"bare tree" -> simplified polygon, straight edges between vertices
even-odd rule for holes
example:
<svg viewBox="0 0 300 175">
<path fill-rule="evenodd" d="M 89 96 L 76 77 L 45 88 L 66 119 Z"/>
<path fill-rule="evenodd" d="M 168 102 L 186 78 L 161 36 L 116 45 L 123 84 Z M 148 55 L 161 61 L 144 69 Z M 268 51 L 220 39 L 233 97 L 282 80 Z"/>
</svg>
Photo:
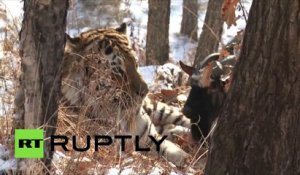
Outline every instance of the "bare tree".
<svg viewBox="0 0 300 175">
<path fill-rule="evenodd" d="M 196 41 L 197 39 L 197 32 L 198 26 L 197 28 L 198 22 L 198 4 L 197 0 L 184 0 L 183 3 L 183 12 L 181 24 L 181 28 L 180 33 L 188 36 Z"/>
<path fill-rule="evenodd" d="M 20 55 L 22 58 L 21 69 L 22 73 L 21 78 L 21 87 L 16 99 L 17 104 L 22 104 L 22 100 L 24 105 L 16 105 L 20 107 L 17 112 L 19 112 L 21 121 L 16 123 L 16 128 L 35 128 L 42 127 L 45 132 L 44 136 L 46 138 L 55 133 L 55 129 L 57 118 L 58 103 L 60 94 L 61 74 L 61 68 L 64 50 L 65 38 L 66 19 L 68 4 L 68 0 L 46 0 L 42 1 L 38 0 L 24 0 L 24 17 L 20 34 Z M 50 149 L 49 140 L 48 138 L 45 142 L 45 158 L 41 161 L 49 168 L 53 153 Z M 26 163 L 34 163 L 34 160 L 27 159 Z M 35 169 L 37 173 L 39 169 L 45 169 L 41 166 Z"/>
<path fill-rule="evenodd" d="M 169 32 L 170 10 L 170 0 L 149 0 L 148 24 L 147 29 L 146 55 L 146 64 L 164 64 L 169 58 Z"/>
<path fill-rule="evenodd" d="M 203 27 L 202 26 L 202 31 L 199 38 L 198 43 L 194 64 L 195 65 L 205 58 L 207 55 L 213 52 L 217 51 L 222 32 L 223 24 L 223 20 L 221 16 L 221 10 L 223 2 L 223 0 L 209 0 L 207 8 L 207 10 Z"/>
<path fill-rule="evenodd" d="M 221 112 L 217 127 L 213 136 L 208 162 L 206 168 L 206 175 L 212 174 L 251 175 L 255 174 L 259 175 L 266 174 L 278 175 L 281 174 L 296 175 L 300 174 L 300 112 L 300 83 L 299 79 L 300 61 L 300 20 L 299 16 L 300 6 L 299 0 L 288 0 L 284 1 L 272 0 L 254 0 L 252 4 L 246 29 L 239 63 L 237 64 L 231 89 L 224 107 Z"/>
</svg>

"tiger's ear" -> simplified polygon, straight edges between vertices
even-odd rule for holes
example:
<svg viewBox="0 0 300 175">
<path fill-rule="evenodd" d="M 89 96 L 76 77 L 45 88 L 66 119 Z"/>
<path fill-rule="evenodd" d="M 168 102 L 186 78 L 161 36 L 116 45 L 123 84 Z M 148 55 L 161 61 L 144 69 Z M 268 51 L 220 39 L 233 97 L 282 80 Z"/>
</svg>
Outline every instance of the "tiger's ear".
<svg viewBox="0 0 300 175">
<path fill-rule="evenodd" d="M 195 70 L 195 68 L 191 66 L 189 66 L 185 64 L 181 61 L 179 61 L 180 66 L 182 70 L 190 76 L 192 75 L 194 70 Z"/>
<path fill-rule="evenodd" d="M 66 33 L 65 32 L 66 38 L 66 46 L 69 48 L 76 48 L 80 42 L 80 38 L 78 37 L 73 38 L 71 37 Z"/>
<path fill-rule="evenodd" d="M 126 23 L 122 23 L 119 27 L 115 29 L 117 31 L 121 33 L 126 34 L 127 30 L 127 24 Z"/>
</svg>

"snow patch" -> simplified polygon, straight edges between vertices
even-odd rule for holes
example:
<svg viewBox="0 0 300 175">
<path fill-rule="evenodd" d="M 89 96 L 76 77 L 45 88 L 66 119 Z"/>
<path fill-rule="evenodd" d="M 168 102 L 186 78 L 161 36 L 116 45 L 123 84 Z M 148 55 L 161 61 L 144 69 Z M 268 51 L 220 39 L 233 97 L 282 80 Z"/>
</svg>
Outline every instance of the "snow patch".
<svg viewBox="0 0 300 175">
<path fill-rule="evenodd" d="M 17 163 L 15 159 L 10 159 L 5 161 L 5 160 L 0 159 L 0 173 L 1 171 L 16 170 L 17 166 Z"/>
<path fill-rule="evenodd" d="M 186 56 L 190 50 L 197 47 L 197 42 L 196 42 L 185 36 L 183 36 L 176 34 L 171 34 L 169 38 L 170 50 L 170 58 L 176 62 L 180 61 L 178 60 L 183 60 Z"/>
<path fill-rule="evenodd" d="M 157 68 L 158 67 L 153 65 L 151 66 L 142 66 L 138 68 L 139 71 L 143 78 L 147 84 L 148 86 L 152 86 L 154 83 L 155 77 L 155 73 Z"/>
<path fill-rule="evenodd" d="M 16 170 L 17 166 L 17 162 L 14 158 L 10 158 L 9 153 L 10 155 L 10 151 L 5 146 L 0 144 L 0 175 L 2 171 L 3 172 L 10 170 Z"/>
<path fill-rule="evenodd" d="M 17 0 L 2 0 L 1 2 L 0 0 L 1 7 L 4 7 L 7 11 L 7 17 L 10 19 L 12 19 L 16 17 L 21 17 L 23 14 L 23 9 L 22 11 L 23 5 L 23 1 Z"/>
<path fill-rule="evenodd" d="M 232 25 L 229 29 L 226 23 L 224 23 L 223 30 L 224 31 L 222 36 L 222 40 L 224 44 L 226 44 L 232 40 L 237 34 L 237 32 L 238 32 L 245 29 L 246 25 L 246 21 L 244 17 L 243 11 L 239 4 L 239 8 L 236 9 L 236 15 L 238 18 L 238 20 L 236 22 L 236 26 Z M 242 3 L 243 6 L 247 17 L 248 19 L 248 14 L 252 4 L 252 0 L 244 0 Z"/>
<path fill-rule="evenodd" d="M 182 72 L 180 68 L 176 65 L 172 63 L 167 63 L 161 66 L 158 66 L 156 73 L 157 78 L 158 82 L 158 84 L 162 84 L 161 89 L 172 89 L 179 85 L 179 81 L 181 77 L 179 76 L 182 76 Z"/>
<path fill-rule="evenodd" d="M 171 63 L 167 63 L 161 66 L 152 66 L 154 65 L 140 67 L 138 68 L 141 75 L 147 84 L 150 90 L 155 90 L 162 89 L 169 90 L 173 89 L 178 86 L 183 82 L 185 81 L 187 77 L 185 77 L 180 67 L 175 64 Z"/>
</svg>

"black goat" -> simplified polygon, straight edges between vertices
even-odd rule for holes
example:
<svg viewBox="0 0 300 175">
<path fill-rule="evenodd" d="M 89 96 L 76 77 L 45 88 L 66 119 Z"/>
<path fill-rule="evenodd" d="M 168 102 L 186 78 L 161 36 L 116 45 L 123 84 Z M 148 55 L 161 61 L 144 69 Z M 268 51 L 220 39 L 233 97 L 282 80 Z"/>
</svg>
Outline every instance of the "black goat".
<svg viewBox="0 0 300 175">
<path fill-rule="evenodd" d="M 224 101 L 226 95 L 225 86 L 229 79 L 232 69 L 236 62 L 235 56 L 231 55 L 227 57 L 220 61 L 216 61 L 219 59 L 220 55 L 219 53 L 214 53 L 207 56 L 196 68 L 188 66 L 180 62 L 180 65 L 184 72 L 188 73 L 191 77 L 190 76 L 191 86 L 191 90 L 183 109 L 183 113 L 189 118 L 190 118 L 192 123 L 191 130 L 194 141 L 199 141 L 208 135 L 211 128 L 212 123 L 216 118 L 221 107 Z"/>
</svg>

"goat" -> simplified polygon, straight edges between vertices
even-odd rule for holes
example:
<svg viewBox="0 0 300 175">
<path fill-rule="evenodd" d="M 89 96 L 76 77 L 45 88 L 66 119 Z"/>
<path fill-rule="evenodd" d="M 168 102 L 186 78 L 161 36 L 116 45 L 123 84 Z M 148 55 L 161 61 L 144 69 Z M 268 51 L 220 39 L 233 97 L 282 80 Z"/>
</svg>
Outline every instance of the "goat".
<svg viewBox="0 0 300 175">
<path fill-rule="evenodd" d="M 187 117 L 191 119 L 191 130 L 192 136 L 195 141 L 199 141 L 206 137 L 209 133 L 211 126 L 213 122 L 217 117 L 218 113 L 222 106 L 226 95 L 225 85 L 228 83 L 230 76 L 232 70 L 236 62 L 235 55 L 230 55 L 219 62 L 220 53 L 214 53 L 207 56 L 196 68 L 186 65 L 180 61 L 180 65 L 183 71 L 190 75 L 190 80 L 191 90 L 188 97 L 183 109 L 183 112 Z"/>
</svg>

